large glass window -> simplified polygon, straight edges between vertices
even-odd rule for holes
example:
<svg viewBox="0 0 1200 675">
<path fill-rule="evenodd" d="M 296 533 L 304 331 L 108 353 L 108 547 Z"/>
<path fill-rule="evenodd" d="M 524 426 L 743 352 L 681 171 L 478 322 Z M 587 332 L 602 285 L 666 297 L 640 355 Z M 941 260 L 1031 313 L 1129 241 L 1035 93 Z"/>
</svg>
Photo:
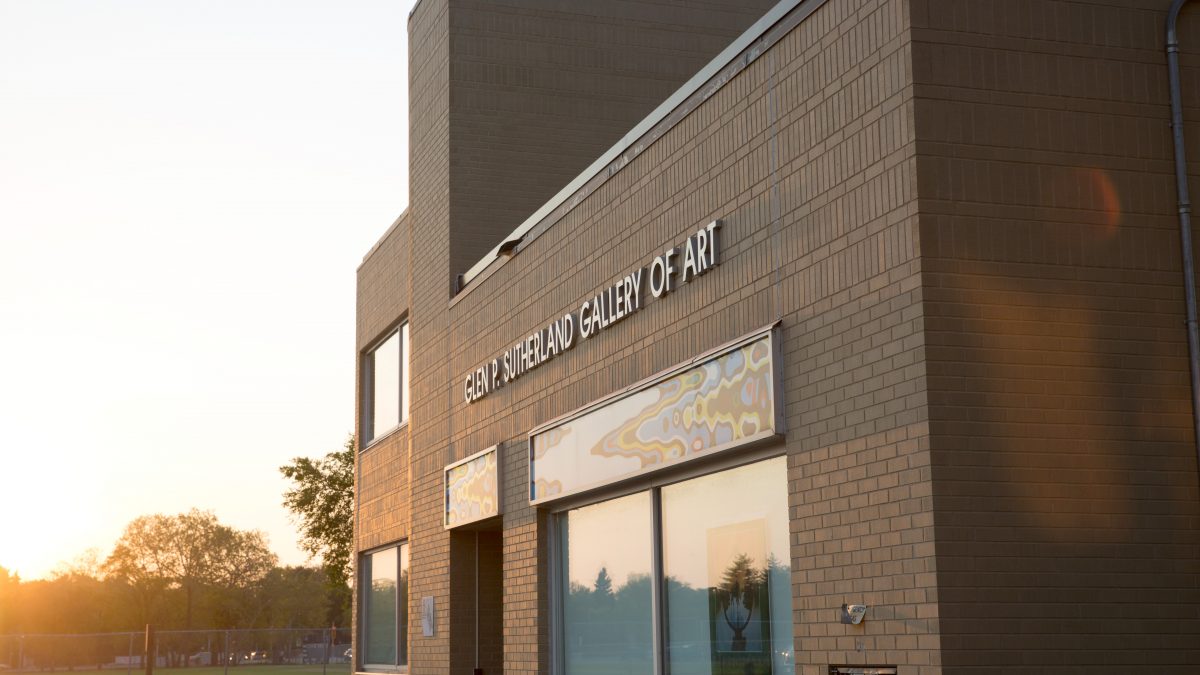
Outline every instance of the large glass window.
<svg viewBox="0 0 1200 675">
<path fill-rule="evenodd" d="M 661 493 L 663 557 L 667 616 L 666 629 L 666 653 L 671 675 L 768 674 L 793 673 L 789 533 L 785 459 L 781 457 L 663 487 Z"/>
<path fill-rule="evenodd" d="M 408 545 L 399 545 L 361 556 L 360 570 L 361 607 L 360 614 L 360 662 L 365 669 L 394 670 L 407 664 L 407 632 Z"/>
<path fill-rule="evenodd" d="M 673 675 L 774 675 L 793 672 L 791 593 L 786 459 L 779 457 L 568 511 L 559 516 L 562 667 L 567 675 L 598 673 L 669 673 Z"/>
<path fill-rule="evenodd" d="M 363 365 L 363 447 L 408 419 L 409 405 L 409 329 L 407 323 L 386 337 L 364 356 Z"/>
<path fill-rule="evenodd" d="M 565 594 L 563 599 L 564 657 L 567 673 L 604 673 L 614 675 L 644 675 L 653 671 L 652 608 L 652 515 L 650 493 L 641 493 L 569 511 L 563 518 L 561 548 Z"/>
</svg>

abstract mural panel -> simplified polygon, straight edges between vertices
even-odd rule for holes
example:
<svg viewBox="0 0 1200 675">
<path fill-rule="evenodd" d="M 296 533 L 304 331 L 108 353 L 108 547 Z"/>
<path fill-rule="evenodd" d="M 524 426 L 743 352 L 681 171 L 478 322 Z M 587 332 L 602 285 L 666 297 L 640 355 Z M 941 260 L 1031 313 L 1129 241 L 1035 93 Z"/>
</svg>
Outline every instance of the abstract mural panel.
<svg viewBox="0 0 1200 675">
<path fill-rule="evenodd" d="M 532 503 L 547 501 L 770 436 L 777 432 L 773 334 L 766 334 L 651 383 L 635 391 L 536 432 L 530 438 L 530 494 Z"/>
<path fill-rule="evenodd" d="M 474 522 L 495 516 L 500 513 L 498 463 L 498 450 L 494 447 L 467 459 L 445 468 L 445 527 L 449 528 Z"/>
</svg>

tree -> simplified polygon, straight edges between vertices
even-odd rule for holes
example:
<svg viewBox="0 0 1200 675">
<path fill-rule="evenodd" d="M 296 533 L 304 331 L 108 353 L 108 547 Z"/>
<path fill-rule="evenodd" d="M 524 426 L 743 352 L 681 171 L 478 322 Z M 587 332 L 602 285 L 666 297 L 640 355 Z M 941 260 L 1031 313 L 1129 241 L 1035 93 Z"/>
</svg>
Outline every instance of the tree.
<svg viewBox="0 0 1200 675">
<path fill-rule="evenodd" d="M 209 588 L 246 589 L 260 582 L 275 565 L 277 558 L 267 547 L 264 535 L 257 531 L 241 531 L 221 524 L 211 512 L 193 509 L 187 513 L 171 516 L 157 514 L 140 517 L 129 523 L 103 566 L 103 572 L 133 587 L 141 600 L 144 619 L 150 623 L 157 602 L 167 589 L 181 589 L 185 598 L 184 628 L 192 628 L 196 595 Z"/>
<path fill-rule="evenodd" d="M 1 566 L 0 567 L 0 635 L 16 632 L 17 624 L 16 614 L 19 607 L 18 596 L 21 581 L 18 575 Z"/>
<path fill-rule="evenodd" d="M 596 595 L 605 598 L 611 598 L 613 594 L 612 581 L 607 571 L 606 567 L 602 566 L 599 571 L 594 586 L 594 591 Z"/>
<path fill-rule="evenodd" d="M 293 487 L 285 492 L 283 503 L 292 513 L 300 528 L 300 544 L 302 549 L 321 560 L 333 597 L 328 619 L 337 620 L 346 616 L 350 605 L 350 581 L 353 545 L 353 505 L 355 441 L 352 435 L 347 439 L 342 450 L 330 453 L 318 460 L 299 456 L 280 468 L 281 473 L 293 483 Z"/>
<path fill-rule="evenodd" d="M 717 599 L 725 621 L 733 632 L 731 647 L 733 651 L 745 651 L 747 642 L 744 632 L 750 622 L 764 582 L 764 573 L 754 568 L 752 559 L 745 554 L 739 554 L 725 571 L 717 591 Z"/>
</svg>

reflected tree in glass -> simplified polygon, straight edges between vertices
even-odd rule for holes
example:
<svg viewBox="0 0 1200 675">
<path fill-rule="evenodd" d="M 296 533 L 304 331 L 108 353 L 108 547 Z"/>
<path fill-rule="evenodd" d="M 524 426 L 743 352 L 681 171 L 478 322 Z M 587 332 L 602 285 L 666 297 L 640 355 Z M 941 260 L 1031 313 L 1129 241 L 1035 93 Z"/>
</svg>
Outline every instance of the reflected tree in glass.
<svg viewBox="0 0 1200 675">
<path fill-rule="evenodd" d="M 710 590 L 720 610 L 720 615 L 731 631 L 730 652 L 744 652 L 747 648 L 746 630 L 752 619 L 761 619 L 765 597 L 760 600 L 760 595 L 767 587 L 767 571 L 754 568 L 752 559 L 743 553 L 738 555 L 724 573 L 721 585 Z M 755 607 L 759 607 L 759 613 L 755 614 Z"/>
<path fill-rule="evenodd" d="M 366 647 L 364 655 L 364 662 L 370 664 L 396 664 L 397 632 L 397 548 L 390 548 L 367 556 L 369 583 L 365 599 L 365 620 Z"/>
<path fill-rule="evenodd" d="M 670 675 L 773 675 L 793 672 L 790 567 L 778 561 L 789 559 L 788 521 L 785 460 L 778 458 L 662 487 L 662 529 L 665 580 L 667 665 Z"/>
<path fill-rule="evenodd" d="M 561 519 L 563 577 L 566 587 L 563 599 L 564 666 L 568 675 L 610 674 L 615 675 L 642 675 L 653 672 L 653 642 L 651 563 L 652 526 L 649 493 L 639 493 L 570 511 Z"/>
<path fill-rule="evenodd" d="M 381 666 L 405 665 L 407 661 L 407 622 L 409 558 L 407 544 L 375 552 L 364 557 L 362 571 L 364 583 L 362 625 L 364 636 L 363 664 Z"/>
</svg>

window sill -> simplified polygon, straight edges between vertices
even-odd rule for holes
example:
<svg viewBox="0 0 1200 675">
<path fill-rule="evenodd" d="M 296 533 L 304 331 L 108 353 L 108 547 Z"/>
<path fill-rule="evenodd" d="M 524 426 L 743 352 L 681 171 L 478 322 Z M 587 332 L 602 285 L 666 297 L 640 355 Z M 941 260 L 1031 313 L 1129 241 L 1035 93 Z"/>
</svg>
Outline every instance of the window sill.
<svg viewBox="0 0 1200 675">
<path fill-rule="evenodd" d="M 372 439 L 367 445 L 360 449 L 360 453 L 368 451 L 394 435 L 405 429 L 409 426 L 409 420 L 407 419 L 398 425 L 392 428 L 383 434 Z M 398 672 L 396 671 L 363 671 L 366 672 Z"/>
</svg>

